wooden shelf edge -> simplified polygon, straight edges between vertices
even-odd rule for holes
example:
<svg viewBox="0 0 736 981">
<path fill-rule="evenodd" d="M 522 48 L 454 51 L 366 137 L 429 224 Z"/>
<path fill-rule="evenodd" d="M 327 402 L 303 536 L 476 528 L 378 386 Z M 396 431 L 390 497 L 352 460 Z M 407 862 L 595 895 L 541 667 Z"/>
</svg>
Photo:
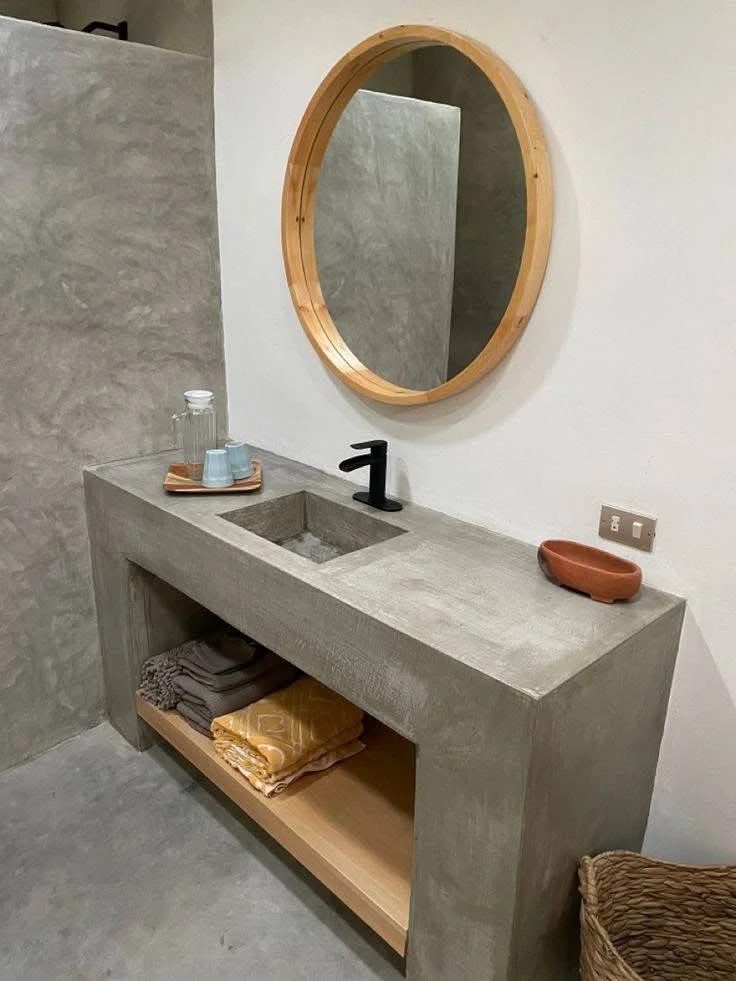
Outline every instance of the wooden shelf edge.
<svg viewBox="0 0 736 981">
<path fill-rule="evenodd" d="M 405 955 L 409 913 L 409 882 L 399 895 L 393 894 L 365 869 L 331 847 L 324 829 L 313 834 L 307 822 L 291 812 L 286 798 L 267 798 L 249 785 L 246 780 L 216 755 L 209 739 L 193 731 L 178 714 L 157 709 L 136 693 L 137 714 L 212 782 L 392 947 L 401 956 Z M 317 798 L 315 778 L 303 780 L 305 793 Z M 329 779 L 331 771 L 319 775 L 321 780 Z"/>
</svg>

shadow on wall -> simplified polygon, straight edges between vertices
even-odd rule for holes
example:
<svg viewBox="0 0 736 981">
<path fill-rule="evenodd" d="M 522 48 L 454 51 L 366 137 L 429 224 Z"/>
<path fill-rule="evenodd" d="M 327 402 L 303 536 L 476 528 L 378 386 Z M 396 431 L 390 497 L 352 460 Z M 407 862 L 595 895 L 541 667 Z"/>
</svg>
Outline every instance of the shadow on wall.
<svg viewBox="0 0 736 981">
<path fill-rule="evenodd" d="M 699 864 L 736 863 L 736 753 L 736 707 L 692 612 L 687 610 L 663 741 L 644 852 L 671 861 Z"/>
</svg>

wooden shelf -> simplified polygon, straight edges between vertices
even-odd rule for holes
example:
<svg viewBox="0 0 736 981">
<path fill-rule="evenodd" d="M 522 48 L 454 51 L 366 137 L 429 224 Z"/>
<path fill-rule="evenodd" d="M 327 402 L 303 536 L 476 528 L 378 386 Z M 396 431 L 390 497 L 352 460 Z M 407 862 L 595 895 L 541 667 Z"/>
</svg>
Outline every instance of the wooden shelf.
<svg viewBox="0 0 736 981">
<path fill-rule="evenodd" d="M 192 729 L 177 713 L 159 710 L 136 695 L 138 715 L 193 764 L 398 952 L 404 955 L 408 927 L 412 864 L 415 752 L 412 744 L 373 719 L 366 722 L 366 750 L 325 772 L 307 776 L 276 797 L 268 799 L 216 755 L 211 740 Z"/>
</svg>

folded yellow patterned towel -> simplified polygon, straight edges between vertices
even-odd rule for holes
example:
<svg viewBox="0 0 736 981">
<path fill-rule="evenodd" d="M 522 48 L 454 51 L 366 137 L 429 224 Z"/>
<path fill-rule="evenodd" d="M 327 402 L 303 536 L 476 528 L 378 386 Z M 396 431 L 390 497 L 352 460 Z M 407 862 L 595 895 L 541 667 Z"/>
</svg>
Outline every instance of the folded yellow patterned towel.
<svg viewBox="0 0 736 981">
<path fill-rule="evenodd" d="M 348 744 L 355 742 L 362 732 L 362 722 L 340 733 L 323 745 L 315 748 L 292 764 L 273 771 L 263 764 L 262 757 L 247 746 L 228 739 L 215 739 L 215 748 L 219 755 L 233 766 L 245 774 L 245 770 L 262 780 L 269 782 L 287 779 L 315 760 Z"/>
<path fill-rule="evenodd" d="M 311 677 L 304 677 L 289 686 L 238 711 L 216 718 L 211 725 L 215 748 L 219 755 L 246 776 L 256 787 L 258 782 L 269 785 L 284 781 L 318 759 L 355 741 L 362 731 L 363 711 Z"/>
<path fill-rule="evenodd" d="M 270 797 L 280 793 L 297 780 L 310 773 L 328 769 L 336 763 L 354 756 L 365 749 L 365 744 L 356 739 L 329 751 L 294 771 L 269 780 L 260 778 L 235 754 L 226 750 L 221 751 L 222 757 L 248 780 L 250 784 L 266 796 Z"/>
</svg>

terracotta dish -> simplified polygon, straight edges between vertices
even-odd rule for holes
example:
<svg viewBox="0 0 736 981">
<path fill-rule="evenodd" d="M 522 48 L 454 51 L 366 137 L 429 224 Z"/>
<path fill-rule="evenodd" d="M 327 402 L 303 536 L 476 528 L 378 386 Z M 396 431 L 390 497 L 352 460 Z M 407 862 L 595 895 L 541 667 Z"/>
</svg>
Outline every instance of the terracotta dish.
<svg viewBox="0 0 736 981">
<path fill-rule="evenodd" d="M 640 567 L 634 563 L 602 550 L 571 541 L 557 540 L 548 540 L 539 545 L 538 560 L 540 567 L 549 580 L 558 585 L 562 585 L 587 594 L 596 601 L 610 603 L 618 599 L 630 599 L 639 591 L 642 581 L 642 572 Z"/>
</svg>

